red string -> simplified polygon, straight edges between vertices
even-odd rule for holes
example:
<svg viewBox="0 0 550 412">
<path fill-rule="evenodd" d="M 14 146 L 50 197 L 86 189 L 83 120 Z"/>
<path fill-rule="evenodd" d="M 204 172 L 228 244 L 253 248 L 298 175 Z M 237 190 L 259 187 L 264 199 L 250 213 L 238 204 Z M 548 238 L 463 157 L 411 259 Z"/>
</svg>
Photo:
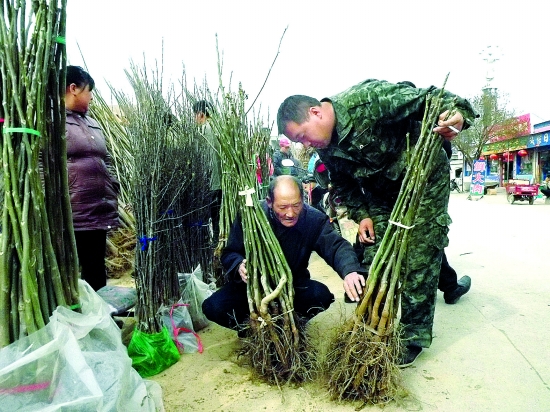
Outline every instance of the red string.
<svg viewBox="0 0 550 412">
<path fill-rule="evenodd" d="M 27 392 L 31 392 L 45 389 L 49 387 L 51 383 L 50 381 L 46 381 L 48 382 L 43 382 L 34 384 L 26 385 L 22 385 L 14 388 L 10 388 L 4 389 L 0 388 L 0 394 L 21 393 Z"/>
<path fill-rule="evenodd" d="M 184 347 L 182 343 L 177 339 L 180 332 L 191 333 L 196 337 L 198 345 L 198 352 L 201 353 L 203 352 L 203 346 L 199 335 L 192 330 L 184 327 L 176 327 L 175 323 L 173 319 L 173 311 L 175 307 L 185 306 L 188 307 L 191 305 L 187 304 L 181 304 L 177 303 L 172 305 L 170 312 L 170 318 L 173 330 L 173 332 L 176 344 L 180 353 L 184 353 Z"/>
</svg>

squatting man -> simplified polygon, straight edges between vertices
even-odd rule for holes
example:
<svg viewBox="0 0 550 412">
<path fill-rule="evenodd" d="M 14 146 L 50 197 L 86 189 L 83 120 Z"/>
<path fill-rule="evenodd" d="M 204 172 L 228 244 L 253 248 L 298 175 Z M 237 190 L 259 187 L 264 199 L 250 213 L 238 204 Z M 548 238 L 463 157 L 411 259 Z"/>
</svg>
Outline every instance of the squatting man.
<svg viewBox="0 0 550 412">
<path fill-rule="evenodd" d="M 324 284 L 312 279 L 307 265 L 314 251 L 344 279 L 344 287 L 351 299 L 358 300 L 360 291 L 354 285 L 355 278 L 363 279 L 366 272 L 361 266 L 350 243 L 333 230 L 327 215 L 304 203 L 303 186 L 294 176 L 282 175 L 273 179 L 270 183 L 266 200 L 260 202 L 292 272 L 294 292 L 294 308 L 296 313 L 308 320 L 329 307 L 334 301 L 334 296 Z M 238 217 L 231 227 L 227 244 L 222 253 L 221 260 L 228 282 L 211 296 L 203 302 L 202 309 L 208 319 L 224 327 L 238 330 L 241 337 L 243 328 L 250 314 L 247 299 L 247 288 L 248 276 L 242 226 Z"/>
</svg>

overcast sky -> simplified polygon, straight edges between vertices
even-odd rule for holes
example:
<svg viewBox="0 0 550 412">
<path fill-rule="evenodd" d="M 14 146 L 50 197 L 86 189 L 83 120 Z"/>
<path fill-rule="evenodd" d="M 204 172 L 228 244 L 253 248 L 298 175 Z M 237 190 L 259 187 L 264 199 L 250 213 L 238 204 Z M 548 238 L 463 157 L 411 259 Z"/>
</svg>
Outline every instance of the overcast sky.
<svg viewBox="0 0 550 412">
<path fill-rule="evenodd" d="M 451 72 L 446 89 L 463 97 L 471 97 L 481 92 L 487 77 L 486 50 L 499 50 L 492 55 L 500 58 L 493 64 L 494 74 L 493 86 L 508 95 L 509 105 L 518 114 L 531 113 L 532 124 L 550 120 L 549 44 L 549 10 L 544 1 L 530 0 L 515 2 L 504 0 L 418 1 L 353 1 L 341 0 L 308 2 L 297 0 L 254 1 L 118 0 L 70 0 L 67 9 L 67 44 L 69 64 L 83 65 L 79 45 L 89 70 L 105 98 L 109 98 L 104 79 L 120 89 L 130 90 L 123 70 L 129 68 L 130 58 L 140 65 L 145 60 L 150 67 L 160 60 L 164 41 L 164 82 L 178 84 L 184 67 L 188 83 L 207 81 L 212 90 L 217 86 L 216 33 L 224 58 L 224 83 L 228 86 L 230 75 L 234 89 L 240 81 L 251 99 L 259 92 L 275 56 L 283 31 L 287 28 L 275 66 L 259 99 L 264 119 L 275 118 L 279 104 L 290 94 L 306 94 L 320 99 L 337 93 L 369 77 L 392 81 L 410 80 L 420 87 L 441 86 L 446 74 Z"/>
</svg>

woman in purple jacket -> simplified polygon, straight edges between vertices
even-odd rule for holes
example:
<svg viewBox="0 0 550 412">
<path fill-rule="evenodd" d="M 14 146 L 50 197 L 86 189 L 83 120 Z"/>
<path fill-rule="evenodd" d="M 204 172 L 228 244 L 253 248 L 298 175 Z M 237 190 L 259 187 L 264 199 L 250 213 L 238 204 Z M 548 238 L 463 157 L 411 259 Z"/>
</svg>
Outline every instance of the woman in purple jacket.
<svg viewBox="0 0 550 412">
<path fill-rule="evenodd" d="M 112 176 L 107 167 L 109 160 L 104 136 L 97 122 L 86 115 L 91 100 L 94 81 L 88 73 L 78 66 L 67 66 L 65 103 L 66 113 L 67 159 L 69 186 L 77 251 L 81 269 L 81 276 L 95 291 L 106 285 L 106 274 L 105 259 L 107 231 L 118 226 L 118 213 L 117 196 L 119 189 L 119 182 Z"/>
</svg>

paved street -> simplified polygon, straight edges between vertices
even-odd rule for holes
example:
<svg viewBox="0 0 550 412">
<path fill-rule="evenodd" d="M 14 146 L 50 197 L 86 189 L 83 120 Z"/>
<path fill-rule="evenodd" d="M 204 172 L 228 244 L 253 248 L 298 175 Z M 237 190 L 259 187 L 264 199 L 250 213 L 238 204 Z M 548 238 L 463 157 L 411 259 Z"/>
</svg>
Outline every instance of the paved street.
<svg viewBox="0 0 550 412">
<path fill-rule="evenodd" d="M 487 195 L 479 200 L 467 200 L 467 194 L 452 193 L 449 212 L 453 220 L 449 236 L 450 244 L 446 251 L 449 262 L 461 276 L 466 274 L 472 277 L 472 290 L 454 305 L 445 305 L 442 292 L 438 293 L 432 346 L 421 354 L 414 365 L 403 371 L 404 387 L 411 393 L 402 404 L 392 403 L 384 409 L 391 411 L 500 411 L 504 412 L 527 411 L 550 411 L 550 241 L 550 205 L 538 198 L 533 206 L 526 202 L 508 203 L 501 188 L 497 195 Z M 343 304 L 341 283 L 334 274 L 323 271 L 319 279 L 330 285 L 338 300 L 328 312 L 318 316 L 320 326 L 331 317 L 337 323 L 344 309 L 349 316 L 354 305 Z"/>
<path fill-rule="evenodd" d="M 450 212 L 453 219 L 447 253 L 450 264 L 461 274 L 472 276 L 472 290 L 455 305 L 445 305 L 442 293 L 438 294 L 433 342 L 430 348 L 424 351 L 413 365 L 403 371 L 403 386 L 408 395 L 384 406 L 384 411 L 505 412 L 535 412 L 550 411 L 550 248 L 548 240 L 550 205 L 538 198 L 533 206 L 524 201 L 513 205 L 508 204 L 504 193 L 472 201 L 467 200 L 467 194 L 451 194 Z M 348 412 L 359 406 L 358 402 L 335 402 L 330 400 L 326 388 L 317 382 L 279 388 L 251 379 L 250 368 L 239 366 L 235 353 L 239 348 L 236 333 L 212 324 L 199 333 L 205 348 L 204 354 L 185 354 L 177 364 L 153 378 L 163 386 L 163 396 L 167 412 L 187 410 L 202 411 L 267 411 Z M 355 305 L 344 303 L 341 279 L 317 256 L 313 256 L 310 266 L 312 275 L 329 286 L 337 299 L 329 310 L 315 317 L 308 327 L 308 332 L 315 343 L 316 357 L 322 360 L 333 329 L 351 315 Z M 380 410 L 377 405 L 363 410 Z"/>
<path fill-rule="evenodd" d="M 405 371 L 406 384 L 417 398 L 422 411 L 550 411 L 550 244 L 549 240 L 550 220 L 550 205 L 538 198 L 532 206 L 527 202 L 507 203 L 504 192 L 475 201 L 469 201 L 464 194 L 451 194 L 450 213 L 453 220 L 447 254 L 450 263 L 460 275 L 469 274 L 472 279 L 472 290 L 455 305 L 447 305 L 439 292 L 435 323 L 435 338 L 431 347 L 419 357 L 415 366 Z"/>
</svg>

